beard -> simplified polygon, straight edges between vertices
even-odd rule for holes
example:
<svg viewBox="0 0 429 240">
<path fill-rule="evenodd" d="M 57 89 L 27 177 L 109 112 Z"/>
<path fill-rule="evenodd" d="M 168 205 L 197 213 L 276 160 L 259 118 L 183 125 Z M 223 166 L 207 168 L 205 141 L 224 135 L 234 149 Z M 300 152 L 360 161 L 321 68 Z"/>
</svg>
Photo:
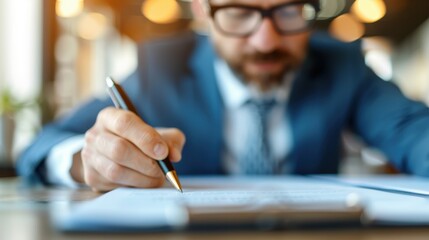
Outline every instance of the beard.
<svg viewBox="0 0 429 240">
<path fill-rule="evenodd" d="M 282 50 L 277 50 L 267 53 L 256 52 L 243 54 L 240 56 L 228 56 L 217 49 L 220 55 L 221 55 L 229 66 L 244 84 L 255 86 L 259 90 L 263 92 L 270 90 L 282 84 L 286 74 L 297 69 L 302 61 L 298 58 Z"/>
</svg>

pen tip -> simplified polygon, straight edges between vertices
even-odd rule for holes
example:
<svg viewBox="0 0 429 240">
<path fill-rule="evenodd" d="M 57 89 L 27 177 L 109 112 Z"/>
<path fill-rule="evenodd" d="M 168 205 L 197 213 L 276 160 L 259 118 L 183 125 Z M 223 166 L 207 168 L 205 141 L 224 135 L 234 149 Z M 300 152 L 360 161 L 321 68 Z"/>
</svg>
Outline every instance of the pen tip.
<svg viewBox="0 0 429 240">
<path fill-rule="evenodd" d="M 173 171 L 168 172 L 166 175 L 166 177 L 171 184 L 179 191 L 182 193 L 183 193 L 183 192 L 180 182 L 176 173 L 177 172 L 173 170 Z"/>
</svg>

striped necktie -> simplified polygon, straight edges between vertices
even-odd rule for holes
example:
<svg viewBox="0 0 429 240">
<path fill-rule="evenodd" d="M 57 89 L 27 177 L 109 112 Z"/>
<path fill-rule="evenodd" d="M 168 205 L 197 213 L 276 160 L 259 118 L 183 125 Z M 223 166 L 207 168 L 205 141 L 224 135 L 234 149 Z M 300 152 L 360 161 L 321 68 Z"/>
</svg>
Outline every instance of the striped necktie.
<svg viewBox="0 0 429 240">
<path fill-rule="evenodd" d="M 268 100 L 250 100 L 245 104 L 250 108 L 252 115 L 252 123 L 248 133 L 248 137 L 244 140 L 245 146 L 244 151 L 238 159 L 240 170 L 243 174 L 254 175 L 267 175 L 277 173 L 278 167 L 272 155 L 268 137 L 268 132 L 267 119 L 270 112 L 277 102 L 273 98 Z"/>
</svg>

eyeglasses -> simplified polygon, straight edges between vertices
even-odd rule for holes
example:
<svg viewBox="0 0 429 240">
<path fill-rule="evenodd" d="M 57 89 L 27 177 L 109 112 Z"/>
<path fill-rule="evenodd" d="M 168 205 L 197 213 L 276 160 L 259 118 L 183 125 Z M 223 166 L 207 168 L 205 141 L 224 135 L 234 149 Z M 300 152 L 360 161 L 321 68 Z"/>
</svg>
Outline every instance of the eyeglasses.
<svg viewBox="0 0 429 240">
<path fill-rule="evenodd" d="M 252 6 L 235 4 L 219 6 L 209 5 L 210 9 L 210 15 L 214 22 L 214 25 L 216 29 L 225 35 L 239 37 L 245 37 L 250 35 L 258 29 L 264 18 L 270 18 L 276 30 L 280 34 L 285 35 L 292 34 L 308 30 L 313 24 L 317 16 L 318 10 L 315 5 L 305 2 L 291 2 L 271 7 L 267 9 Z"/>
</svg>

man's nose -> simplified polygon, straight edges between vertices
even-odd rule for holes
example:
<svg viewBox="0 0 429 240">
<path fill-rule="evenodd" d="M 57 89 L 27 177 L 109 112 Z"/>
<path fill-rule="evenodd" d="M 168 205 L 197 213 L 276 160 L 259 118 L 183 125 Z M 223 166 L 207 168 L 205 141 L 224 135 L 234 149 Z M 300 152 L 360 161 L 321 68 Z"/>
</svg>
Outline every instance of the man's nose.
<svg viewBox="0 0 429 240">
<path fill-rule="evenodd" d="M 267 18 L 264 19 L 263 19 L 260 25 L 256 31 L 249 37 L 249 43 L 257 50 L 263 53 L 266 53 L 271 52 L 281 46 L 281 36 L 275 28 L 271 19 Z"/>
</svg>

